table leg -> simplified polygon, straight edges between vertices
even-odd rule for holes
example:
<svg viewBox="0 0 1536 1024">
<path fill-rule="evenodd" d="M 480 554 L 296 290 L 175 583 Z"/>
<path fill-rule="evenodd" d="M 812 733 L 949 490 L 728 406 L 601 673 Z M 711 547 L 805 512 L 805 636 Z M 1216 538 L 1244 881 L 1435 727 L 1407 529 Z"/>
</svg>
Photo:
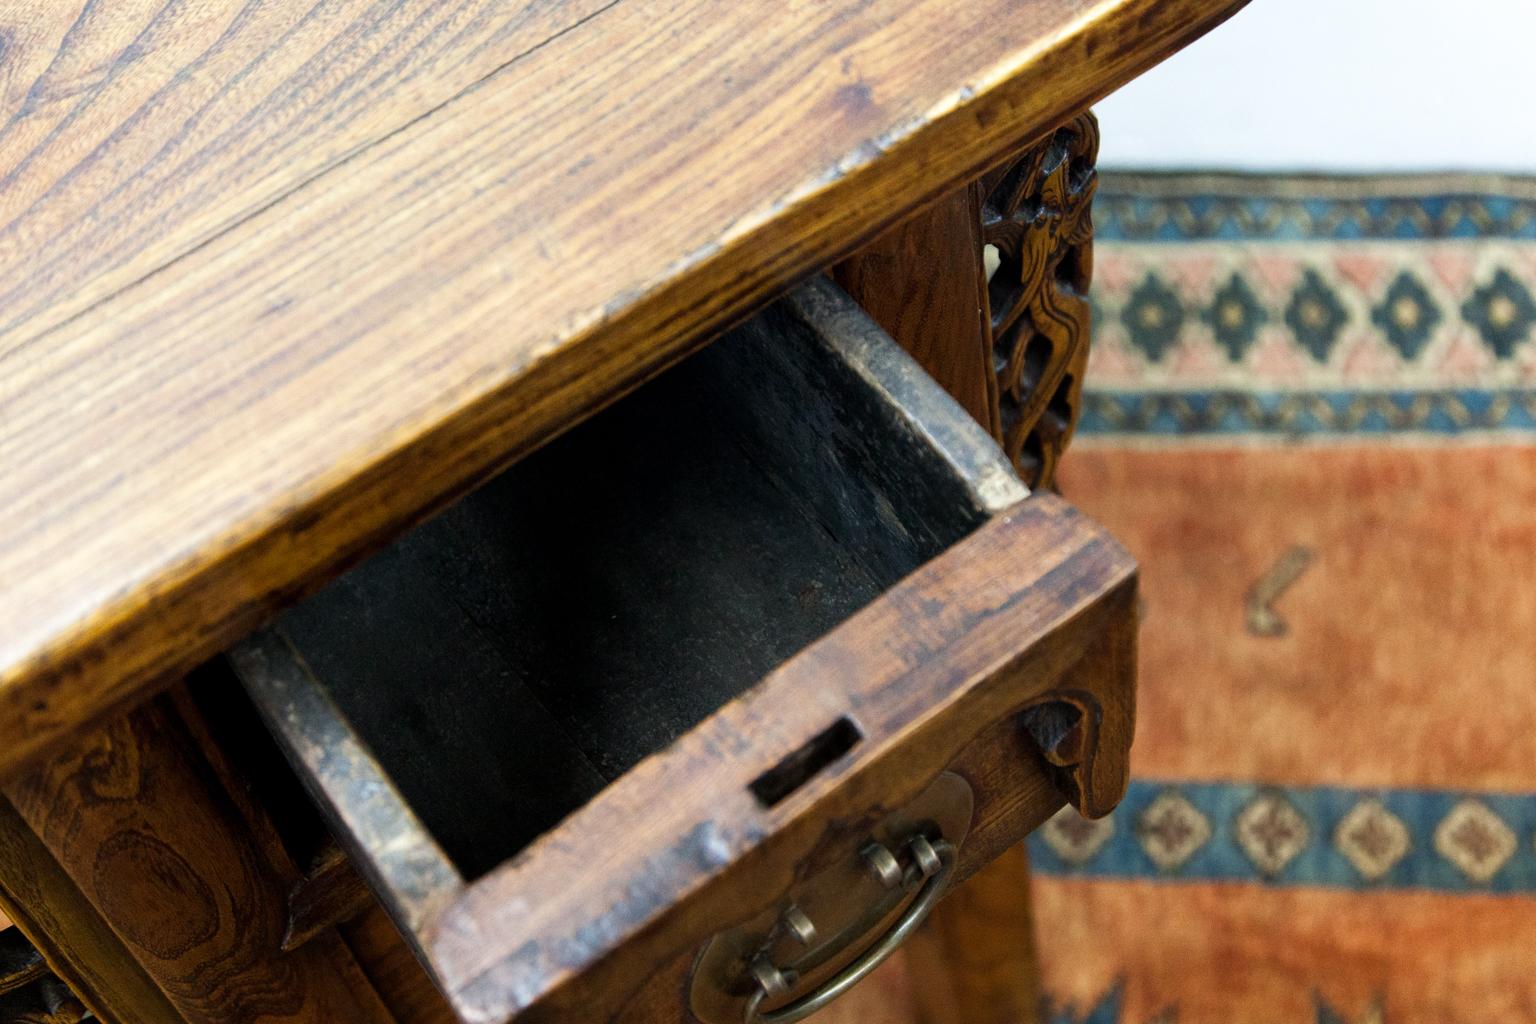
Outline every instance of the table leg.
<svg viewBox="0 0 1536 1024">
<path fill-rule="evenodd" d="M 1029 889 L 1029 866 L 1025 847 L 1015 846 L 959 887 L 937 906 L 922 930 L 909 941 L 905 952 L 911 988 L 921 1024 L 1024 1024 L 1039 1019 L 1040 1003 Z"/>
</svg>

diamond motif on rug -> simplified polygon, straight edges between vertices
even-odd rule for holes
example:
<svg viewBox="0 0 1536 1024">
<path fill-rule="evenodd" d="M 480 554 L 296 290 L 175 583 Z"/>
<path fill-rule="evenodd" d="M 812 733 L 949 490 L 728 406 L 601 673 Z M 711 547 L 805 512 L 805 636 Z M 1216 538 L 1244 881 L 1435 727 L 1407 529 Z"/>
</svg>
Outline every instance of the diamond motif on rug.
<svg viewBox="0 0 1536 1024">
<path fill-rule="evenodd" d="M 1114 827 L 1112 817 L 1095 820 L 1086 819 L 1069 806 L 1056 813 L 1042 828 L 1039 834 L 1043 840 L 1062 861 L 1074 865 L 1082 865 L 1090 860 L 1100 851 L 1113 835 Z"/>
<path fill-rule="evenodd" d="M 1269 319 L 1265 309 L 1241 275 L 1234 273 L 1223 287 L 1214 294 L 1212 303 L 1200 316 L 1209 325 L 1216 340 L 1226 351 L 1233 362 L 1238 362 L 1254 343 L 1259 330 Z"/>
<path fill-rule="evenodd" d="M 1184 310 L 1176 293 L 1155 274 L 1149 274 L 1131 295 L 1122 312 L 1122 320 L 1128 332 L 1131 343 L 1154 362 L 1159 361 L 1179 338 L 1185 317 Z"/>
<path fill-rule="evenodd" d="M 1536 304 L 1527 287 L 1501 267 L 1490 283 L 1477 289 L 1467 300 L 1462 309 L 1464 318 L 1476 327 L 1483 340 L 1502 361 L 1511 358 L 1516 347 L 1527 339 L 1536 320 Z"/>
<path fill-rule="evenodd" d="M 1276 792 L 1259 797 L 1246 806 L 1236 819 L 1236 834 L 1240 847 L 1259 871 L 1266 876 L 1278 875 L 1300 854 L 1310 840 L 1310 828 L 1304 816 L 1287 800 Z"/>
<path fill-rule="evenodd" d="M 1211 822 L 1186 798 L 1172 789 L 1160 795 L 1145 809 L 1136 822 L 1136 834 L 1144 851 L 1161 870 L 1172 871 L 1184 865 L 1212 836 Z"/>
<path fill-rule="evenodd" d="M 1348 315 L 1335 292 L 1314 269 L 1307 269 L 1301 284 L 1293 294 L 1285 313 L 1285 321 L 1302 347 L 1319 363 L 1326 363 L 1338 340 L 1340 332 L 1348 321 Z"/>
<path fill-rule="evenodd" d="M 1514 833 L 1505 822 L 1482 802 L 1469 799 L 1457 804 L 1436 829 L 1434 836 L 1434 848 L 1471 880 L 1480 883 L 1487 883 L 1507 863 L 1517 850 L 1518 842 Z"/>
<path fill-rule="evenodd" d="M 1406 359 L 1412 359 L 1422 350 L 1443 318 L 1442 312 L 1422 283 L 1410 273 L 1403 271 L 1391 284 L 1381 302 L 1372 310 L 1372 321 L 1383 333 L 1392 346 Z"/>
<path fill-rule="evenodd" d="M 1335 835 L 1335 845 L 1367 881 L 1376 881 L 1386 875 L 1409 851 L 1411 844 L 1409 830 L 1402 820 L 1388 810 L 1378 799 L 1368 799 L 1356 804 L 1339 823 Z"/>
</svg>

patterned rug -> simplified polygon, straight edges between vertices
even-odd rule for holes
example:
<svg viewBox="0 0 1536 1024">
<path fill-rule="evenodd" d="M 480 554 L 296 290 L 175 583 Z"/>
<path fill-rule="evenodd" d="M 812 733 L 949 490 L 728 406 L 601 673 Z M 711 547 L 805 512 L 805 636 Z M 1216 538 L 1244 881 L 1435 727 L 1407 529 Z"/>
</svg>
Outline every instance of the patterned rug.
<svg viewBox="0 0 1536 1024">
<path fill-rule="evenodd" d="M 1061 472 L 1065 495 L 1111 528 L 1142 561 L 1144 603 L 1135 780 L 1123 805 L 1105 822 L 1062 813 L 1030 840 L 1048 1024 L 1533 1024 L 1536 1020 L 1536 445 L 1536 182 L 1504 179 L 1324 179 L 1105 175 L 1096 201 L 1095 344 L 1083 425 Z M 913 982 L 898 959 L 815 1021 L 831 1024 L 910 1024 Z"/>
<path fill-rule="evenodd" d="M 1031 840 L 1049 1024 L 1472 1024 L 1536 1022 L 1536 446 L 1536 182 L 1504 179 L 1282 179 L 1106 175 L 1096 204 L 1095 345 L 1083 425 L 1063 471 L 1063 492 L 1115 532 L 1142 561 L 1145 610 L 1135 781 L 1121 809 L 1101 823 L 1062 814 Z"/>
</svg>

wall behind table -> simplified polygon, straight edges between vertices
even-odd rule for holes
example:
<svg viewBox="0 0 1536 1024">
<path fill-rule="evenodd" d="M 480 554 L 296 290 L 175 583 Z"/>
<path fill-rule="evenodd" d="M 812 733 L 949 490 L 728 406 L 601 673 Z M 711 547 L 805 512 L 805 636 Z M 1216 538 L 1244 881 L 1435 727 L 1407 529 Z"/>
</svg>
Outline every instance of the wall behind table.
<svg viewBox="0 0 1536 1024">
<path fill-rule="evenodd" d="M 1225 26 L 1099 105 L 1103 129 L 1102 167 L 1352 172 L 1472 170 L 1536 173 L 1536 0 L 1255 0 Z"/>
</svg>

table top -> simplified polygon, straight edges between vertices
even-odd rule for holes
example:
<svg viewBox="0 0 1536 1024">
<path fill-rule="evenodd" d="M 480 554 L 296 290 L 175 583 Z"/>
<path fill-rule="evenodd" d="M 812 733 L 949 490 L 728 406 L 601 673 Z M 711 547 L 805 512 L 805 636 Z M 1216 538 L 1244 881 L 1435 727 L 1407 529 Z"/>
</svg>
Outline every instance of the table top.
<svg viewBox="0 0 1536 1024">
<path fill-rule="evenodd" d="M 0 770 L 239 638 L 269 615 L 575 420 L 658 370 L 793 281 L 846 253 L 915 206 L 951 188 L 1223 20 L 1246 0 L 743 0 L 395 0 L 216 0 L 190 5 L 72 0 L 0 17 L 0 565 Z"/>
</svg>

